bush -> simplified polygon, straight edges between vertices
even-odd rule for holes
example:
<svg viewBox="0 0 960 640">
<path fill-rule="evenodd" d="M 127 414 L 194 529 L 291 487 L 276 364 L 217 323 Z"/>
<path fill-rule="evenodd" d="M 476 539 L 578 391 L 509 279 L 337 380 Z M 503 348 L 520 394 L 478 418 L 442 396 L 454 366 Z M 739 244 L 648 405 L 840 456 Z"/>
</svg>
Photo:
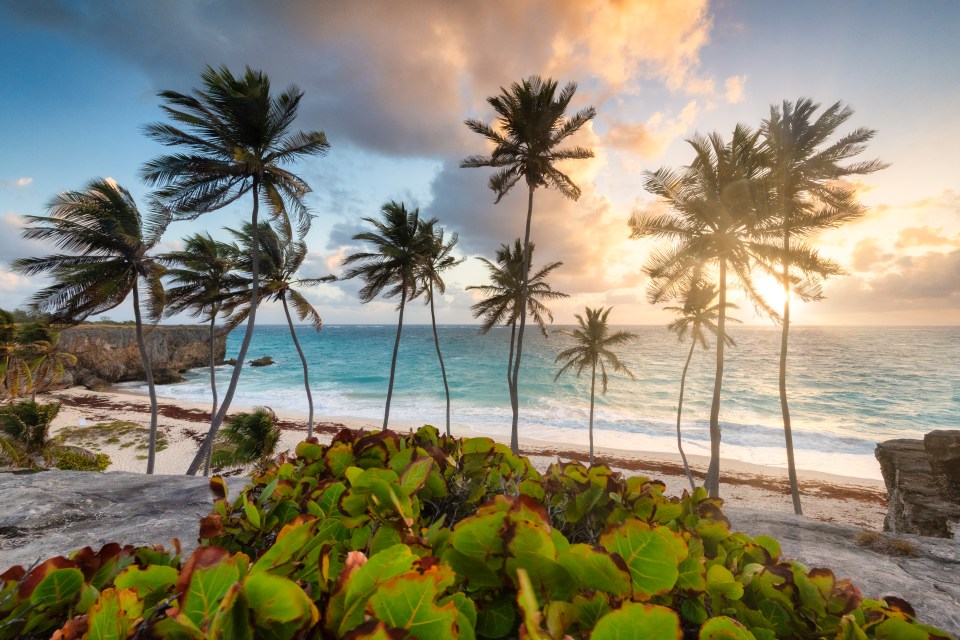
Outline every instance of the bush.
<svg viewBox="0 0 960 640">
<path fill-rule="evenodd" d="M 86 471 L 93 471 L 102 472 L 111 464 L 111 460 L 109 456 L 105 454 L 96 454 L 80 450 L 73 450 L 61 448 L 52 453 L 52 466 L 61 470 Z"/>
<path fill-rule="evenodd" d="M 731 531 L 717 500 L 709 499 L 702 488 L 678 498 L 665 497 L 660 483 L 641 477 L 623 478 L 605 468 L 556 463 L 543 476 L 504 446 L 484 438 L 455 440 L 427 426 L 412 434 L 340 432 L 327 447 L 310 440 L 297 445 L 296 456 L 259 473 L 239 496 L 230 502 L 222 478 L 213 478 L 214 510 L 200 522 L 201 547 L 183 564 L 177 552 L 107 545 L 98 554 L 87 548 L 65 558 L 51 559 L 28 572 L 17 566 L 0 575 L 0 638 L 82 638 L 378 638 L 522 638 L 541 639 L 686 638 L 741 640 L 783 638 L 948 638 L 947 634 L 917 622 L 910 605 L 898 599 L 865 600 L 851 582 L 783 558 L 776 540 Z"/>
</svg>

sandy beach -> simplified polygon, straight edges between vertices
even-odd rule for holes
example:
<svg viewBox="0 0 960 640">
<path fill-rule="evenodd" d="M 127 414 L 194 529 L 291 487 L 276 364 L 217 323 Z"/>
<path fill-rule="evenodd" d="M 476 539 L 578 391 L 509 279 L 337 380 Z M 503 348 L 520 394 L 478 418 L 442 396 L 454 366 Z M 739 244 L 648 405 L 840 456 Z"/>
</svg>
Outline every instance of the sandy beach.
<svg viewBox="0 0 960 640">
<path fill-rule="evenodd" d="M 847 524 L 872 530 L 881 530 L 886 509 L 886 492 L 882 481 L 802 470 L 799 474 L 805 516 L 816 520 Z M 91 391 L 77 387 L 54 392 L 37 400 L 44 401 L 54 399 L 61 402 L 61 409 L 51 429 L 51 435 L 100 423 L 122 421 L 148 427 L 150 422 L 148 397 L 122 390 Z M 793 513 L 785 470 L 733 460 L 723 460 L 721 467 L 721 494 L 727 505 Z M 160 398 L 159 428 L 168 445 L 156 454 L 157 474 L 180 474 L 184 473 L 209 425 L 210 406 Z M 596 460 L 628 475 L 644 475 L 664 481 L 669 494 L 678 495 L 688 486 L 679 454 L 597 448 Z M 521 453 L 528 456 L 537 468 L 543 470 L 558 459 L 587 461 L 587 451 L 584 447 L 520 438 Z M 98 452 L 107 454 L 112 461 L 107 471 L 144 472 L 146 466 L 143 449 L 106 438 L 98 443 Z M 344 427 L 373 430 L 381 426 L 374 421 L 346 416 L 315 417 L 315 433 L 322 443 Z M 306 436 L 306 416 L 277 412 L 282 435 L 278 451 L 291 450 Z M 687 455 L 696 479 L 702 482 L 709 460 L 703 456 Z M 461 425 L 451 429 L 456 436 L 488 436 L 503 442 L 502 435 L 484 433 Z M 391 421 L 391 428 L 404 431 L 422 426 L 413 422 Z M 231 406 L 231 414 L 251 409 L 240 400 Z"/>
</svg>

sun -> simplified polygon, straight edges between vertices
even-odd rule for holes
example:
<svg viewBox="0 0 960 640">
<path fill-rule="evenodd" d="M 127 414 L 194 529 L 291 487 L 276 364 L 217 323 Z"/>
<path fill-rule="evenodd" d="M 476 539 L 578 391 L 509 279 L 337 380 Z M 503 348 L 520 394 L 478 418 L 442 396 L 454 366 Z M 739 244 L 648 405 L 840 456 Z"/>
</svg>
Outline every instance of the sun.
<svg viewBox="0 0 960 640">
<path fill-rule="evenodd" d="M 755 277 L 753 282 L 756 290 L 768 305 L 778 312 L 782 310 L 787 297 L 780 282 L 775 278 L 768 275 L 765 274 Z M 796 302 L 796 298 L 791 292 L 790 296 L 791 306 Z"/>
</svg>

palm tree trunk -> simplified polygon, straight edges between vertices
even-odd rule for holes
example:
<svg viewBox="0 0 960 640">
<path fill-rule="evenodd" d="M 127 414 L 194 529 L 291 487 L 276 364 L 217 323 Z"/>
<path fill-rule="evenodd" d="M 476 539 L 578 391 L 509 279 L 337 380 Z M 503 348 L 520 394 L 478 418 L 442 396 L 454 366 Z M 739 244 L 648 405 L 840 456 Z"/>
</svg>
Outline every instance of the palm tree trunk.
<svg viewBox="0 0 960 640">
<path fill-rule="evenodd" d="M 289 310 L 285 294 L 281 294 L 281 300 L 288 323 L 292 338 L 302 363 L 305 390 L 308 402 L 308 438 L 313 436 L 313 423 L 314 409 L 309 380 L 308 365 L 298 339 L 296 333 Z"/>
<path fill-rule="evenodd" d="M 533 205 L 534 187 L 529 186 L 528 207 L 523 248 L 524 252 L 524 264 L 520 303 L 520 324 L 517 339 L 517 347 L 513 367 L 512 383 L 514 396 L 513 401 L 513 412 L 511 432 L 511 449 L 516 456 L 519 452 L 518 433 L 519 399 L 518 384 L 527 309 L 528 283 L 531 253 L 529 249 Z"/>
<path fill-rule="evenodd" d="M 147 459 L 147 474 L 154 474 L 156 451 L 156 436 L 158 424 L 158 407 L 151 362 L 145 346 L 139 301 L 138 283 L 135 279 L 133 290 L 133 301 L 136 337 L 144 369 L 145 377 L 148 387 L 151 409 L 151 422 L 149 432 Z"/>
<path fill-rule="evenodd" d="M 388 430 L 388 421 L 394 383 L 399 344 L 401 336 L 406 296 L 406 285 L 402 290 L 398 324 L 393 352 L 387 398 L 386 401 L 383 428 L 384 432 Z"/>
<path fill-rule="evenodd" d="M 682 459 L 686 476 L 693 492 L 696 487 L 685 453 L 682 446 L 681 429 L 681 419 L 685 385 L 685 380 L 692 357 L 696 343 L 696 337 L 694 334 L 682 374 L 678 405 L 676 428 L 678 449 Z"/>
<path fill-rule="evenodd" d="M 790 302 L 789 261 L 787 254 L 789 247 L 789 228 L 784 234 L 783 280 L 785 296 L 782 323 L 782 330 L 779 369 L 779 389 L 785 437 L 788 466 L 788 474 L 793 504 L 796 515 L 802 515 L 802 510 L 795 464 L 791 422 L 786 389 L 786 368 L 789 328 L 790 322 Z"/>
<path fill-rule="evenodd" d="M 258 222 L 260 183 L 259 177 L 255 177 L 252 184 L 253 206 L 251 217 L 252 228 L 251 233 L 251 280 L 250 311 L 248 317 L 244 336 L 225 396 L 201 446 L 187 470 L 186 475 L 195 475 L 201 464 L 205 459 L 208 451 L 212 449 L 213 442 L 218 430 L 226 416 L 235 393 L 244 364 L 244 360 L 253 335 L 256 313 L 259 302 L 259 251 L 260 253 Z"/>
<path fill-rule="evenodd" d="M 705 485 L 711 497 L 719 497 L 719 478 L 721 433 L 719 425 L 720 395 L 721 394 L 724 362 L 726 299 L 726 259 L 721 257 L 719 264 L 719 309 L 717 327 L 716 367 L 714 389 L 710 417 L 711 458 L 706 479 Z"/>
<path fill-rule="evenodd" d="M 446 402 L 446 435 L 451 436 L 450 421 L 451 405 L 449 388 L 439 342 L 435 314 L 433 294 L 433 286 L 431 282 L 429 293 L 429 298 L 432 324 L 436 350 L 441 370 L 442 377 L 445 390 Z"/>
<path fill-rule="evenodd" d="M 590 407 L 588 435 L 589 433 L 589 463 L 592 468 L 594 462 L 594 449 L 593 426 L 594 417 L 595 395 L 596 371 L 596 360 L 594 359 L 592 366 L 592 374 Z"/>
<path fill-rule="evenodd" d="M 512 411 L 517 411 L 516 395 L 513 380 L 513 363 L 515 350 L 516 334 L 516 317 L 511 322 L 511 327 L 510 342 L 507 369 L 508 392 Z"/>
<path fill-rule="evenodd" d="M 218 397 L 216 384 L 215 359 L 215 325 L 216 319 L 219 309 L 216 307 L 212 310 L 209 331 L 209 355 L 210 381 L 212 397 L 211 424 L 212 425 L 217 412 Z M 212 451 L 212 447 L 207 449 L 203 474 L 205 478 L 209 475 Z"/>
</svg>

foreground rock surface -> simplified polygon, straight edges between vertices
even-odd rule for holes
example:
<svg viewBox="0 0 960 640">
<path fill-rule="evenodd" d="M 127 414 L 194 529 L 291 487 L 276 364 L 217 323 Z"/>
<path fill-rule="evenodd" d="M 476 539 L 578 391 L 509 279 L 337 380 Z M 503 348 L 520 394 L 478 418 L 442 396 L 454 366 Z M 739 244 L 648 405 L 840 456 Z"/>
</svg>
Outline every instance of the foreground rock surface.
<svg viewBox="0 0 960 640">
<path fill-rule="evenodd" d="M 875 453 L 879 462 L 888 494 L 888 511 L 883 528 L 888 531 L 946 538 L 958 537 L 957 529 L 960 525 L 960 430 L 938 430 L 927 433 L 923 440 L 897 439 L 878 444 Z"/>
<path fill-rule="evenodd" d="M 13 564 L 24 565 L 88 545 L 96 548 L 112 540 L 128 544 L 169 544 L 174 536 L 180 539 L 186 555 L 196 547 L 199 518 L 209 512 L 213 501 L 206 479 L 181 476 L 158 476 L 113 472 L 105 474 L 57 471 L 28 474 L 0 474 L 0 490 L 8 505 L 0 515 L 0 573 Z M 960 548 L 955 541 L 905 535 L 919 549 L 916 557 L 892 557 L 859 547 L 854 540 L 858 528 L 819 522 L 787 514 L 755 510 L 725 508 L 734 529 L 753 535 L 766 534 L 780 541 L 785 557 L 796 559 L 810 567 L 830 567 L 839 578 L 850 577 L 867 597 L 900 596 L 914 605 L 923 621 L 960 635 Z M 248 480 L 241 478 L 226 478 L 231 497 L 235 497 Z"/>
</svg>

